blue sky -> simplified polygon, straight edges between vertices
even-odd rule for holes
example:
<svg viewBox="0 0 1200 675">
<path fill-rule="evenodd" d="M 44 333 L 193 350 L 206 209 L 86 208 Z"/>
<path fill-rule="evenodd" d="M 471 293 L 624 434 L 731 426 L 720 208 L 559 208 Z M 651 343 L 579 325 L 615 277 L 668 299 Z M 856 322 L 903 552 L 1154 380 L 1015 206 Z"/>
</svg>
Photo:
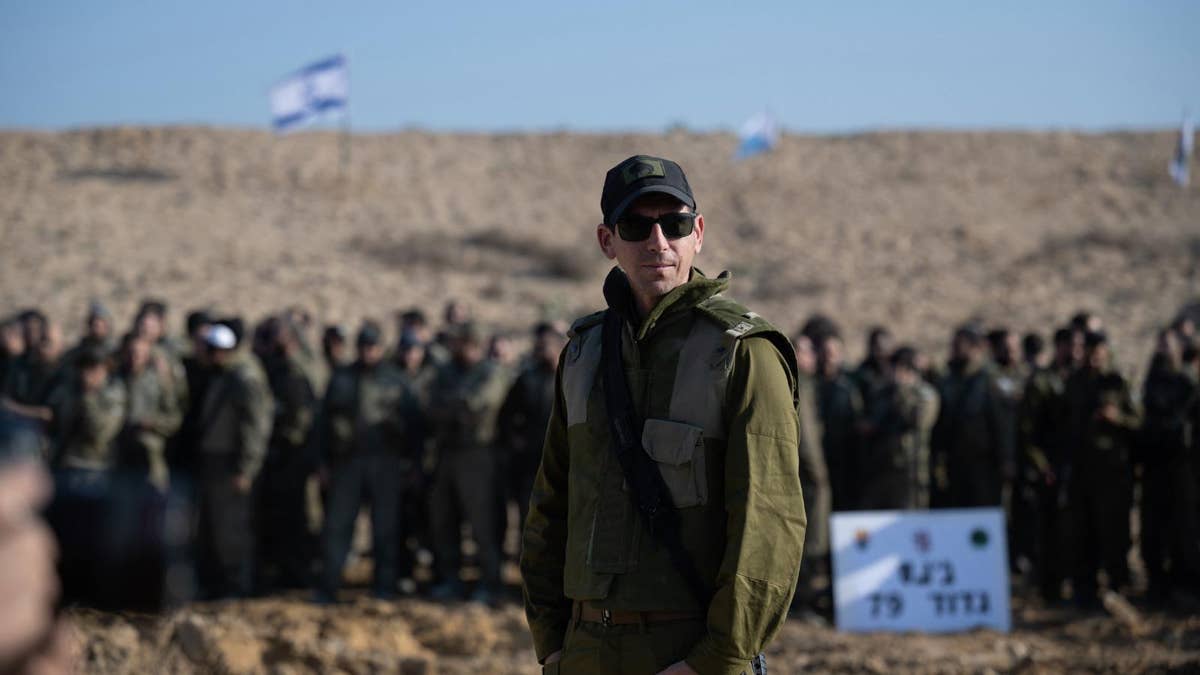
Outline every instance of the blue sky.
<svg viewBox="0 0 1200 675">
<path fill-rule="evenodd" d="M 169 1 L 163 0 L 0 0 L 0 128 L 56 128 L 120 124 L 200 124 L 268 127 L 266 91 L 274 81 L 309 62 L 340 51 L 350 59 L 353 127 L 373 131 L 413 127 L 441 130 L 656 130 L 677 122 L 698 129 L 732 128 L 757 111 L 769 108 L 787 130 L 832 132 L 879 128 L 1134 128 L 1175 126 L 1184 107 L 1200 114 L 1200 2 L 1185 0 L 1042 2 L 751 2 L 662 0 L 437 2 Z"/>
</svg>

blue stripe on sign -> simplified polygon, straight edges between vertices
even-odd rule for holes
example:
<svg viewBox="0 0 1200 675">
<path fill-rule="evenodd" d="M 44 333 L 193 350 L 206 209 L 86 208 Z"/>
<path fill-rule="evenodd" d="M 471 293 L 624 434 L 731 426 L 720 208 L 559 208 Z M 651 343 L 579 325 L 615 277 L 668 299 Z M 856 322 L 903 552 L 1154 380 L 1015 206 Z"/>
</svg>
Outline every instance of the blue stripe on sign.
<svg viewBox="0 0 1200 675">
<path fill-rule="evenodd" d="M 315 98 L 308 101 L 310 110 L 318 112 L 324 112 L 335 109 L 345 107 L 349 99 L 343 98 Z"/>
</svg>

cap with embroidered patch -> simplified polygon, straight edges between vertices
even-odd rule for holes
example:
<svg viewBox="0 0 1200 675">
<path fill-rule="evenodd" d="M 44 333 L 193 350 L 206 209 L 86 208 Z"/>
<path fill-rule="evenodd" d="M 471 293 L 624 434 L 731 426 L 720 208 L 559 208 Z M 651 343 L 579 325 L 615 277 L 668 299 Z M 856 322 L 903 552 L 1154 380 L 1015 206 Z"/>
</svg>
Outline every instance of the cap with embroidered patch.
<svg viewBox="0 0 1200 675">
<path fill-rule="evenodd" d="M 670 195 L 692 209 L 696 209 L 696 201 L 682 168 L 671 160 L 644 155 L 636 155 L 626 159 L 607 172 L 601 198 L 601 207 L 605 224 L 614 225 L 628 206 L 641 196 L 651 193 L 660 193 Z"/>
</svg>

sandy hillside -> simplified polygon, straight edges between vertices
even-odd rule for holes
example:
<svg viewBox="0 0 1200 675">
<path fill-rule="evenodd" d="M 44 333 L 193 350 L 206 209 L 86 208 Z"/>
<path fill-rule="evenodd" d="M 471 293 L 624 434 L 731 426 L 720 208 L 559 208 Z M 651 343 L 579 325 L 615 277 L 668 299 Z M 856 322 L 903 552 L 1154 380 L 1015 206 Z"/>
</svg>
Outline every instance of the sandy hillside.
<svg viewBox="0 0 1200 675">
<path fill-rule="evenodd" d="M 46 133 L 0 132 L 0 313 L 41 304 L 73 330 L 89 296 L 107 300 L 123 322 L 144 294 L 165 296 L 177 310 L 206 305 L 255 317 L 295 302 L 326 320 L 353 321 L 416 304 L 434 311 L 449 297 L 465 298 L 486 322 L 516 331 L 543 315 L 569 316 L 596 308 L 605 264 L 592 240 L 604 170 L 635 151 L 676 157 L 688 172 L 709 226 L 701 268 L 734 272 L 733 294 L 790 331 L 812 310 L 839 316 L 848 330 L 852 355 L 859 352 L 862 332 L 872 322 L 889 321 L 903 338 L 942 353 L 949 326 L 973 314 L 1020 329 L 1047 328 L 1076 308 L 1091 308 L 1105 317 L 1127 370 L 1142 366 L 1154 329 L 1197 293 L 1200 250 L 1200 190 L 1181 191 L 1164 171 L 1174 143 L 1173 133 L 892 132 L 830 137 L 786 136 L 776 153 L 733 164 L 734 137 L 721 134 L 610 135 L 557 133 L 508 135 L 404 133 L 354 136 L 347 170 L 340 172 L 337 136 L 326 132 L 277 138 L 265 132 L 200 128 L 127 128 Z"/>
</svg>

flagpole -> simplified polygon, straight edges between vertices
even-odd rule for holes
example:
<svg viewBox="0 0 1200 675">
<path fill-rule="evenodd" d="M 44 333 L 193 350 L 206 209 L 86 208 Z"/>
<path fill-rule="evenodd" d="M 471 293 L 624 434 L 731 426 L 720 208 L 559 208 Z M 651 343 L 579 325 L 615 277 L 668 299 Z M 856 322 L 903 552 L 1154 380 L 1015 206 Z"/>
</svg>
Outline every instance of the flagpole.
<svg viewBox="0 0 1200 675">
<path fill-rule="evenodd" d="M 348 105 L 342 116 L 342 122 L 339 137 L 339 172 L 343 177 L 347 175 L 348 171 L 348 167 L 351 159 L 351 131 L 349 110 Z"/>
</svg>

